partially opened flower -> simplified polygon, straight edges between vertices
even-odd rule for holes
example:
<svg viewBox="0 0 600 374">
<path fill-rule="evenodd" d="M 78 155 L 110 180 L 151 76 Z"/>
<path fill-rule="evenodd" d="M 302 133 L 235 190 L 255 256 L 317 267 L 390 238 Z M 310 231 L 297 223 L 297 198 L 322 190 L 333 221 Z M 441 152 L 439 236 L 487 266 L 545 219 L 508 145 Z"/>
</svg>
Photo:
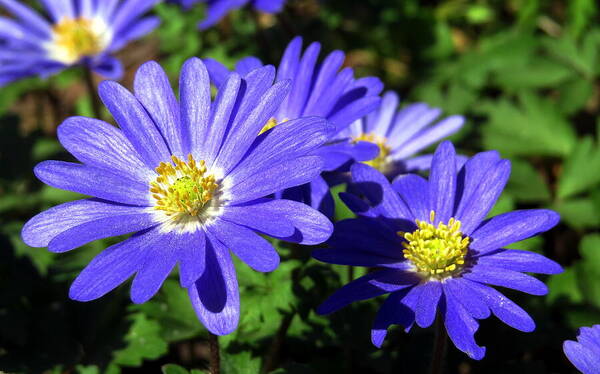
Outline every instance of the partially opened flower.
<svg viewBox="0 0 600 374">
<path fill-rule="evenodd" d="M 177 3 L 188 9 L 196 3 L 206 3 L 207 9 L 207 14 L 206 19 L 199 23 L 199 28 L 204 30 L 214 25 L 228 13 L 244 6 L 250 4 L 257 10 L 266 13 L 277 13 L 282 10 L 286 0 L 171 0 L 171 2 Z"/>
<path fill-rule="evenodd" d="M 600 325 L 595 325 L 591 327 L 580 327 L 576 342 L 568 340 L 564 342 L 563 347 L 565 353 L 568 358 L 575 367 L 584 374 L 596 374 L 600 373 Z"/>
<path fill-rule="evenodd" d="M 340 139 L 337 135 L 353 122 L 376 109 L 381 101 L 379 94 L 382 89 L 382 83 L 378 78 L 370 77 L 355 79 L 353 69 L 347 67 L 340 70 L 345 58 L 343 51 L 335 51 L 326 56 L 322 63 L 317 63 L 320 50 L 320 43 L 311 43 L 302 54 L 302 38 L 297 37 L 287 46 L 277 71 L 277 81 L 292 79 L 292 89 L 263 130 L 268 129 L 290 120 L 304 116 L 317 116 L 326 118 L 336 126 L 336 133 L 332 133 L 330 141 L 316 152 L 324 158 L 326 171 L 332 171 L 353 160 L 363 161 L 373 159 L 380 150 L 374 143 L 364 141 L 352 142 L 350 138 Z M 329 215 L 333 215 L 333 200 L 330 194 L 328 185 L 323 178 L 317 178 L 311 184 L 283 192 L 283 196 L 305 202 Z M 206 63 L 212 81 L 218 88 L 231 72 L 216 60 L 207 59 Z M 248 57 L 239 61 L 236 65 L 235 71 L 243 76 L 262 66 L 261 61 L 254 57 Z"/>
<path fill-rule="evenodd" d="M 462 127 L 464 120 L 463 116 L 454 115 L 435 122 L 442 112 L 439 108 L 432 108 L 424 103 L 414 103 L 398 111 L 399 97 L 394 91 L 384 93 L 380 107 L 343 130 L 338 134 L 338 138 L 349 138 L 355 141 L 367 141 L 376 144 L 379 148 L 379 153 L 377 157 L 365 162 L 392 178 L 400 173 L 429 169 L 431 163 L 432 155 L 430 154 L 415 156 L 424 149 L 458 131 Z"/>
<path fill-rule="evenodd" d="M 319 157 L 308 155 L 329 137 L 330 126 L 325 120 L 313 117 L 295 120 L 257 136 L 264 124 L 273 114 L 289 89 L 289 82 L 283 81 L 272 85 L 275 70 L 269 65 L 243 78 L 233 73 L 218 92 L 212 104 L 208 73 L 200 59 L 190 59 L 184 64 L 180 78 L 179 103 L 171 89 L 167 76 L 156 62 L 148 62 L 139 69 L 135 78 L 133 94 L 115 82 L 105 81 L 100 85 L 99 94 L 121 129 L 98 120 L 80 117 L 68 118 L 58 129 L 59 140 L 81 163 L 46 161 L 36 166 L 35 175 L 46 184 L 94 197 L 56 206 L 32 218 L 23 228 L 22 237 L 32 247 L 46 247 L 53 252 L 65 252 L 97 239 L 129 233 L 134 233 L 129 238 L 104 250 L 84 269 L 71 286 L 70 298 L 81 301 L 93 300 L 102 296 L 135 274 L 131 287 L 131 300 L 141 304 L 153 296 L 178 262 L 181 286 L 189 289 L 190 299 L 200 319 L 213 334 L 227 334 L 236 328 L 239 315 L 238 284 L 229 250 L 256 271 L 273 271 L 278 266 L 279 257 L 272 245 L 261 234 L 303 244 L 318 244 L 330 236 L 333 226 L 321 213 L 298 202 L 263 198 L 279 190 L 308 182 L 320 174 L 322 163 Z"/>
<path fill-rule="evenodd" d="M 19 0 L 0 0 L 0 7 L 12 14 L 13 18 L 0 17 L 0 67 L 0 86 L 18 79 L 30 76 L 47 77 L 75 64 L 84 64 L 96 72 L 108 78 L 116 79 L 121 77 L 123 69 L 121 63 L 111 55 L 133 40 L 141 37 L 153 30 L 159 23 L 159 19 L 152 16 L 142 17 L 159 0 L 49 0 L 41 1 L 46 14 L 39 14 Z"/>
<path fill-rule="evenodd" d="M 558 214 L 549 210 L 524 210 L 511 212 L 485 219 L 507 182 L 510 171 L 510 161 L 501 159 L 496 151 L 480 153 L 471 158 L 458 171 L 454 148 L 447 140 L 434 153 L 429 181 L 417 175 L 402 175 L 391 186 L 386 177 L 368 165 L 357 163 L 351 169 L 353 181 L 365 199 L 345 193 L 342 199 L 359 217 L 338 222 L 330 242 L 332 248 L 314 251 L 313 256 L 322 261 L 335 264 L 372 267 L 378 269 L 342 287 L 319 307 L 318 313 L 330 313 L 350 303 L 390 293 L 376 316 L 372 332 L 372 342 L 380 348 L 391 324 L 402 324 L 408 332 L 414 323 L 423 328 L 430 326 L 438 313 L 443 319 L 447 333 L 457 347 L 474 359 L 482 359 L 486 350 L 474 341 L 479 319 L 488 318 L 491 313 L 510 326 L 522 331 L 534 331 L 535 323 L 525 311 L 491 286 L 505 287 L 535 295 L 547 294 L 547 285 L 523 272 L 554 274 L 562 271 L 561 266 L 541 255 L 526 251 L 504 249 L 508 245 L 552 228 L 559 220 Z"/>
</svg>

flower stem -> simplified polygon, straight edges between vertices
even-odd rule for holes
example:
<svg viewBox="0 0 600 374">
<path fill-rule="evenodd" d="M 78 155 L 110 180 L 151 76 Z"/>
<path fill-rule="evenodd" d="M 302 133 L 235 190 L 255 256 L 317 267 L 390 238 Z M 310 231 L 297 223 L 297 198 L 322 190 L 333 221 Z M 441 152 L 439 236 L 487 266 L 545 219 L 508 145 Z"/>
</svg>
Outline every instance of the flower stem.
<svg viewBox="0 0 600 374">
<path fill-rule="evenodd" d="M 438 314 L 435 325 L 436 330 L 434 347 L 432 355 L 431 370 L 431 374 L 443 374 L 443 366 L 445 355 L 447 339 L 448 338 L 446 329 L 445 328 L 442 316 Z"/>
<path fill-rule="evenodd" d="M 84 71 L 86 87 L 92 104 L 92 109 L 94 117 L 98 119 L 102 119 L 101 104 L 99 97 L 97 94 L 97 89 L 94 80 L 93 73 L 91 69 L 85 66 Z"/>
<path fill-rule="evenodd" d="M 209 332 L 208 335 L 208 340 L 210 352 L 209 363 L 209 374 L 220 374 L 220 358 L 219 345 L 218 336 L 213 334 Z"/>
<path fill-rule="evenodd" d="M 283 345 L 289 328 L 292 322 L 296 312 L 292 311 L 284 315 L 281 321 L 277 332 L 272 341 L 263 365 L 262 373 L 268 373 L 276 369 L 279 361 L 281 349 Z"/>
</svg>

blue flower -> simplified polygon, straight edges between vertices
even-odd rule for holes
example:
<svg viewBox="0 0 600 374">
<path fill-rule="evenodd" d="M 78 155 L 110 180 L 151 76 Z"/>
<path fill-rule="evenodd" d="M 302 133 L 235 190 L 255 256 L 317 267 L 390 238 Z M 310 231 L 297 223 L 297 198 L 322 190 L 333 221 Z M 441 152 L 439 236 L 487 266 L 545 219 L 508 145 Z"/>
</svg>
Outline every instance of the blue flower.
<svg viewBox="0 0 600 374">
<path fill-rule="evenodd" d="M 577 342 L 568 340 L 564 342 L 563 347 L 565 353 L 568 358 L 575 367 L 584 374 L 596 374 L 600 373 L 600 325 L 595 325 L 591 327 L 583 327 L 579 329 L 579 333 L 577 337 Z"/>
<path fill-rule="evenodd" d="M 265 129 L 269 128 L 293 119 L 305 116 L 319 116 L 327 119 L 336 126 L 336 133 L 332 134 L 330 141 L 316 152 L 325 160 L 325 171 L 333 171 L 354 160 L 365 161 L 377 156 L 379 149 L 374 143 L 362 141 L 352 143 L 350 138 L 341 139 L 338 134 L 355 121 L 366 115 L 377 108 L 381 101 L 379 94 L 383 87 L 379 78 L 371 77 L 355 79 L 353 70 L 347 67 L 340 70 L 345 58 L 343 51 L 335 51 L 326 56 L 321 64 L 317 64 L 320 48 L 320 43 L 311 43 L 302 55 L 302 37 L 297 37 L 287 46 L 277 71 L 277 81 L 292 79 L 292 90 L 282 103 Z M 329 186 L 320 176 L 308 185 L 283 192 L 283 196 L 306 203 L 320 210 L 330 217 L 333 213 L 333 199 L 329 192 Z M 221 86 L 231 72 L 216 60 L 205 60 L 212 81 L 217 87 Z M 243 76 L 262 66 L 261 61 L 254 57 L 248 57 L 241 60 L 236 64 L 235 71 Z"/>
<path fill-rule="evenodd" d="M 40 76 L 45 77 L 56 73 L 70 66 L 83 63 L 99 74 L 112 79 L 118 79 L 122 75 L 123 69 L 120 61 L 111 55 L 131 41 L 139 38 L 153 30 L 159 23 L 159 19 L 152 16 L 141 18 L 159 0 L 40 0 L 47 14 L 42 15 L 17 0 L 0 0 L 0 10 L 3 6 L 14 18 L 0 17 L 0 86 L 28 76 Z M 45 15 L 51 19 L 46 20 Z"/>
<path fill-rule="evenodd" d="M 155 61 L 144 64 L 136 74 L 133 94 L 115 82 L 105 81 L 99 86 L 99 95 L 121 129 L 98 120 L 80 117 L 68 118 L 57 130 L 62 145 L 82 163 L 46 161 L 36 166 L 34 172 L 41 181 L 53 187 L 77 192 L 93 197 L 56 206 L 32 218 L 22 229 L 22 239 L 31 247 L 46 247 L 53 252 L 65 252 L 95 240 L 133 232 L 129 238 L 106 249 L 90 262 L 70 287 L 70 297 L 75 300 L 88 301 L 101 297 L 135 274 L 131 288 L 131 301 L 141 303 L 150 300 L 178 262 L 181 286 L 186 288 L 199 318 L 209 330 L 216 334 L 228 334 L 236 328 L 239 316 L 239 300 L 237 280 L 229 250 L 255 270 L 263 272 L 272 271 L 278 266 L 279 256 L 271 244 L 259 234 L 304 244 L 321 243 L 331 235 L 332 225 L 320 212 L 298 202 L 263 198 L 276 191 L 308 182 L 320 174 L 323 164 L 320 158 L 309 154 L 328 139 L 331 128 L 325 120 L 316 117 L 293 120 L 256 137 L 290 89 L 288 80 L 272 84 L 275 73 L 272 65 L 257 70 L 243 78 L 233 73 L 221 87 L 212 103 L 209 76 L 200 59 L 189 59 L 182 68 L 178 102 L 161 67 Z"/>
<path fill-rule="evenodd" d="M 415 174 L 402 175 L 391 185 L 385 176 L 368 165 L 356 162 L 351 169 L 353 181 L 366 200 L 345 193 L 341 197 L 359 217 L 339 222 L 330 241 L 331 248 L 313 251 L 313 256 L 322 261 L 335 264 L 374 267 L 379 269 L 348 284 L 334 294 L 319 307 L 318 313 L 330 313 L 350 303 L 390 293 L 376 317 L 372 331 L 372 342 L 380 348 L 391 324 L 402 324 L 408 332 L 414 323 L 423 328 L 430 326 L 439 312 L 449 336 L 457 347 L 474 359 L 482 359 L 486 349 L 477 345 L 474 339 L 479 319 L 488 318 L 491 313 L 513 328 L 528 332 L 534 330 L 536 324 L 526 312 L 491 286 L 505 287 L 536 295 L 547 294 L 547 285 L 523 272 L 554 274 L 563 271 L 559 265 L 543 256 L 532 252 L 503 249 L 508 245 L 548 230 L 558 223 L 559 215 L 549 210 L 524 210 L 505 213 L 485 220 L 509 178 L 510 162 L 503 159 L 494 151 L 480 153 L 471 158 L 458 171 L 454 148 L 450 142 L 444 141 L 434 153 L 429 181 Z"/>
<path fill-rule="evenodd" d="M 341 138 L 349 138 L 355 141 L 368 141 L 376 144 L 379 148 L 379 155 L 372 160 L 364 162 L 392 178 L 400 173 L 430 169 L 432 154 L 413 157 L 417 153 L 448 136 L 460 130 L 464 122 L 464 117 L 456 115 L 445 118 L 438 122 L 433 122 L 441 115 L 441 110 L 437 108 L 431 108 L 425 103 L 412 104 L 398 111 L 399 98 L 395 92 L 389 91 L 384 94 L 380 107 L 363 118 L 355 122 L 337 135 Z"/>
<path fill-rule="evenodd" d="M 244 6 L 249 3 L 253 5 L 257 10 L 266 13 L 277 13 L 282 10 L 286 0 L 171 0 L 170 2 L 181 4 L 180 5 L 185 8 L 189 8 L 196 3 L 202 2 L 207 4 L 207 18 L 198 24 L 199 28 L 203 30 L 207 29 L 215 24 L 228 13 Z"/>
</svg>

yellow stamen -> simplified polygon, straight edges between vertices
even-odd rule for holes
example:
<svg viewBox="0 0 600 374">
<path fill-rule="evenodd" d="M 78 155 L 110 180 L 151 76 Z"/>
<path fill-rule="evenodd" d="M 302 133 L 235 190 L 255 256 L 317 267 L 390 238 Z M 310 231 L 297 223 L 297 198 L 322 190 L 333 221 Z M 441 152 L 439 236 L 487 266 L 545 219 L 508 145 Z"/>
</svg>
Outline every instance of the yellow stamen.
<svg viewBox="0 0 600 374">
<path fill-rule="evenodd" d="M 430 222 L 416 220 L 417 229 L 411 233 L 398 232 L 398 235 L 407 240 L 403 244 L 404 249 L 403 251 L 404 257 L 410 261 L 415 267 L 418 272 L 429 278 L 444 279 L 458 274 L 462 269 L 465 263 L 465 256 L 467 255 L 470 238 L 462 235 L 460 230 L 461 222 L 451 217 L 447 224 L 439 222 L 436 228 L 434 225 L 435 219 L 435 211 L 430 211 Z"/>
<path fill-rule="evenodd" d="M 86 56 L 92 56 L 102 51 L 105 47 L 106 43 L 102 34 L 99 30 L 101 28 L 94 20 L 81 17 L 82 18 L 64 18 L 54 25 L 53 30 L 53 43 L 51 47 L 51 51 L 54 57 L 65 63 L 73 63 Z"/>
<path fill-rule="evenodd" d="M 284 123 L 288 121 L 288 119 L 286 119 L 282 120 L 284 121 L 278 122 L 276 118 L 272 117 L 274 118 L 269 119 L 267 122 L 260 131 L 259 134 L 259 135 L 269 130 L 282 123 Z"/>
<path fill-rule="evenodd" d="M 212 198 L 218 186 L 213 175 L 208 173 L 204 160 L 196 162 L 192 155 L 188 155 L 187 163 L 175 156 L 171 156 L 172 163 L 161 162 L 155 170 L 159 174 L 154 181 L 150 183 L 150 191 L 155 200 L 155 205 L 154 209 L 162 211 L 168 216 L 177 215 L 186 215 L 195 217 L 200 213 L 202 209 Z"/>
<path fill-rule="evenodd" d="M 387 138 L 371 133 L 363 133 L 353 139 L 353 142 L 364 141 L 370 142 L 376 144 L 379 148 L 379 153 L 377 157 L 372 160 L 367 161 L 363 162 L 379 170 L 380 171 L 385 172 L 385 170 L 388 165 L 388 161 L 387 159 L 391 152 L 391 148 L 387 144 Z"/>
</svg>

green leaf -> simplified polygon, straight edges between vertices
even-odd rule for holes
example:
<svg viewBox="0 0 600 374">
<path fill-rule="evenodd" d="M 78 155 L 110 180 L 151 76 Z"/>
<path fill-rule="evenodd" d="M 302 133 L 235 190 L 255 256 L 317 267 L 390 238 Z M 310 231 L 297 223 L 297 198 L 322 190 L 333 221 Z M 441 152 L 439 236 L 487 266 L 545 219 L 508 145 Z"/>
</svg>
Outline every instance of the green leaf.
<svg viewBox="0 0 600 374">
<path fill-rule="evenodd" d="M 526 202 L 544 202 L 550 200 L 551 195 L 548 187 L 539 172 L 529 163 L 515 158 L 512 163 L 511 175 L 507 185 L 506 189 L 516 200 Z"/>
<path fill-rule="evenodd" d="M 89 366 L 77 365 L 76 368 L 78 374 L 100 374 L 100 369 L 96 366 L 91 365 Z"/>
<path fill-rule="evenodd" d="M 545 58 L 540 57 L 529 60 L 526 65 L 516 68 L 512 65 L 507 65 L 497 71 L 494 75 L 494 82 L 503 89 L 515 92 L 519 90 L 526 89 L 543 88 L 555 86 L 567 80 L 575 78 L 575 72 L 571 69 L 558 62 Z"/>
<path fill-rule="evenodd" d="M 576 37 L 581 34 L 589 23 L 594 21 L 597 10 L 597 0 L 571 0 L 566 3 L 568 4 L 567 11 L 567 20 L 566 31 L 571 35 Z"/>
<path fill-rule="evenodd" d="M 550 277 L 547 284 L 549 288 L 549 292 L 547 296 L 548 303 L 554 303 L 563 297 L 570 302 L 575 304 L 583 302 L 583 296 L 577 282 L 577 275 L 574 268 L 570 268 L 566 268 L 563 273 L 554 275 Z"/>
<path fill-rule="evenodd" d="M 331 192 L 333 196 L 334 200 L 335 208 L 335 217 L 336 221 L 338 221 L 349 218 L 352 218 L 356 216 L 346 205 L 340 198 L 339 195 L 340 192 L 344 192 L 346 189 L 346 185 L 342 184 L 331 188 Z"/>
<path fill-rule="evenodd" d="M 261 358 L 252 357 L 251 353 L 246 351 L 238 354 L 221 354 L 221 362 L 222 370 L 223 374 L 259 374 L 261 366 Z"/>
<path fill-rule="evenodd" d="M 140 366 L 145 359 L 155 359 L 160 357 L 167 352 L 168 348 L 167 343 L 160 337 L 160 326 L 158 322 L 149 319 L 142 313 L 136 313 L 128 317 L 132 324 L 129 331 L 124 338 L 126 347 L 113 353 L 113 363 L 124 366 Z"/>
<path fill-rule="evenodd" d="M 178 365 L 174 364 L 165 364 L 167 365 L 163 365 L 161 369 L 163 374 L 190 374 L 190 372 L 186 369 Z"/>
<path fill-rule="evenodd" d="M 167 279 L 156 297 L 146 303 L 134 306 L 135 309 L 143 312 L 149 317 L 159 322 L 160 326 L 160 334 L 162 338 L 169 342 L 173 342 L 191 338 L 200 335 L 206 331 L 198 319 L 195 312 L 192 307 L 186 290 L 180 287 L 179 283 L 175 280 L 171 279 Z"/>
<path fill-rule="evenodd" d="M 516 106 L 506 99 L 486 103 L 482 106 L 482 110 L 489 115 L 489 120 L 483 131 L 483 140 L 485 148 L 498 150 L 502 153 L 509 155 L 531 155 L 564 156 L 570 153 L 576 142 L 575 132 L 552 101 L 540 98 L 532 94 L 523 93 L 519 97 L 520 106 Z"/>
<path fill-rule="evenodd" d="M 576 266 L 579 277 L 581 290 L 586 300 L 600 309 L 600 234 L 591 234 L 584 237 L 580 243 L 579 249 L 582 259 Z"/>
<path fill-rule="evenodd" d="M 580 78 L 577 78 L 567 82 L 558 88 L 560 93 L 560 97 L 557 103 L 562 112 L 566 114 L 573 114 L 584 107 L 594 92 L 594 83 L 588 80 Z"/>
<path fill-rule="evenodd" d="M 559 202 L 553 205 L 553 209 L 560 213 L 562 221 L 573 227 L 581 229 L 588 228 L 594 228 L 600 225 L 600 210 L 594 205 L 594 201 L 589 198 L 584 198 L 580 199 L 576 199 Z"/>
<path fill-rule="evenodd" d="M 600 145 L 594 143 L 592 137 L 584 137 L 573 150 L 565 162 L 562 175 L 560 177 L 557 192 L 559 198 L 564 199 L 582 192 L 594 187 L 600 183 L 600 172 L 596 172 L 600 169 Z"/>
</svg>

